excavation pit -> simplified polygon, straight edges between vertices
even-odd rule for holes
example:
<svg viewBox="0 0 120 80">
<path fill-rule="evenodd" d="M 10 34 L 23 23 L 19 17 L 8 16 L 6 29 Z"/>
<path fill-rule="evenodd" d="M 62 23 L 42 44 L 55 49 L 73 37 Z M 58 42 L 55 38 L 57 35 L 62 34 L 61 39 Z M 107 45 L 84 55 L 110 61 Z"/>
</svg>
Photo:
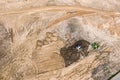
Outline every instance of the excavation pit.
<svg viewBox="0 0 120 80">
<path fill-rule="evenodd" d="M 65 63 L 65 67 L 66 67 L 79 60 L 80 59 L 81 59 L 87 56 L 89 52 L 87 51 L 90 44 L 88 41 L 81 39 L 83 40 L 80 40 L 76 42 L 72 45 L 67 47 L 65 45 L 64 47 L 60 49 L 60 53 L 63 58 Z"/>
</svg>

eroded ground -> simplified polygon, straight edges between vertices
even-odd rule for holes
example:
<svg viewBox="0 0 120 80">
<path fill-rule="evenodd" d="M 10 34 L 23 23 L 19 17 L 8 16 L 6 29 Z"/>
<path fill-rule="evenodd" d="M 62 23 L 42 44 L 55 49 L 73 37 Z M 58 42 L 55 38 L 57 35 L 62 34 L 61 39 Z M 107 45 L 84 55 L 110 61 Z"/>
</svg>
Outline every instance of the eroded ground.
<svg viewBox="0 0 120 80">
<path fill-rule="evenodd" d="M 0 80 L 106 80 L 115 73 L 120 70 L 120 42 L 120 15 L 119 10 L 120 2 L 116 0 L 103 1 L 103 0 L 99 1 L 94 0 L 90 1 L 86 0 L 87 1 L 81 0 L 43 0 L 45 1 L 37 0 L 4 0 L 6 1 L 1 0 L 0 3 Z M 77 41 L 82 39 L 88 41 L 90 44 L 94 42 L 98 42 L 100 44 L 100 48 L 96 50 L 90 50 L 89 55 L 81 59 L 78 59 L 73 63 L 65 68 L 65 62 L 63 57 L 60 53 L 61 48 L 65 47 L 67 45 L 71 45 Z"/>
</svg>

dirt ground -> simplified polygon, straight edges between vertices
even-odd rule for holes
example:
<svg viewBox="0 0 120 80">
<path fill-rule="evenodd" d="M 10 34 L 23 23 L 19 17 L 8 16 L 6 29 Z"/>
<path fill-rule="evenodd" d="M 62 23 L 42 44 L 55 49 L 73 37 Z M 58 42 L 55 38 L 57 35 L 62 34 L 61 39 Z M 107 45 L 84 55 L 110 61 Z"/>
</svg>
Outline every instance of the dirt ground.
<svg viewBox="0 0 120 80">
<path fill-rule="evenodd" d="M 114 74 L 120 70 L 120 26 L 120 1 L 118 0 L 61 0 L 6 0 L 0 0 L 0 80 L 107 80 Z M 65 68 L 65 63 L 63 58 L 60 53 L 61 48 L 67 45 L 71 45 L 81 39 L 83 39 L 91 43 L 96 42 L 100 43 L 100 48 L 96 50 L 91 50 L 88 56 L 78 60 Z"/>
</svg>

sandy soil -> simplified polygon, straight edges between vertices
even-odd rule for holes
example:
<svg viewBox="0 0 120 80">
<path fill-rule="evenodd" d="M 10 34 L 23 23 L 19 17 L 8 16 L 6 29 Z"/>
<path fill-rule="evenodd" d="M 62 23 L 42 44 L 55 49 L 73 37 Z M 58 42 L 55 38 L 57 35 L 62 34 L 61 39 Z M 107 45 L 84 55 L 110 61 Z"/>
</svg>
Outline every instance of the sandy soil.
<svg viewBox="0 0 120 80">
<path fill-rule="evenodd" d="M 115 73 L 120 70 L 120 43 L 120 26 L 119 28 L 120 22 L 120 1 L 118 0 L 90 0 L 47 0 L 41 1 L 43 0 L 0 0 L 0 80 L 106 80 Z M 89 55 L 84 58 L 79 60 L 67 67 L 65 67 L 64 59 L 60 54 L 60 49 L 66 45 L 70 45 L 81 39 L 89 41 L 91 43 L 96 42 L 100 42 L 100 48 L 97 50 L 92 50 Z"/>
</svg>

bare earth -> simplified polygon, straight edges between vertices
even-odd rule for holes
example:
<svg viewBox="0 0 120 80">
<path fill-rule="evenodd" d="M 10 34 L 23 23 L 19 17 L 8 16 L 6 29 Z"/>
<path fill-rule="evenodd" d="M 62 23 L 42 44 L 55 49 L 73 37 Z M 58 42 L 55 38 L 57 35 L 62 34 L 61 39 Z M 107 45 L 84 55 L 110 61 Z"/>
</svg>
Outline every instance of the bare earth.
<svg viewBox="0 0 120 80">
<path fill-rule="evenodd" d="M 0 0 L 0 80 L 106 80 L 114 74 L 120 70 L 120 0 Z M 89 41 L 91 43 L 96 42 L 100 42 L 100 48 L 97 50 L 91 50 L 88 56 L 75 62 L 69 66 L 65 67 L 64 59 L 60 54 L 60 49 L 66 45 L 70 45 L 81 39 Z"/>
</svg>

